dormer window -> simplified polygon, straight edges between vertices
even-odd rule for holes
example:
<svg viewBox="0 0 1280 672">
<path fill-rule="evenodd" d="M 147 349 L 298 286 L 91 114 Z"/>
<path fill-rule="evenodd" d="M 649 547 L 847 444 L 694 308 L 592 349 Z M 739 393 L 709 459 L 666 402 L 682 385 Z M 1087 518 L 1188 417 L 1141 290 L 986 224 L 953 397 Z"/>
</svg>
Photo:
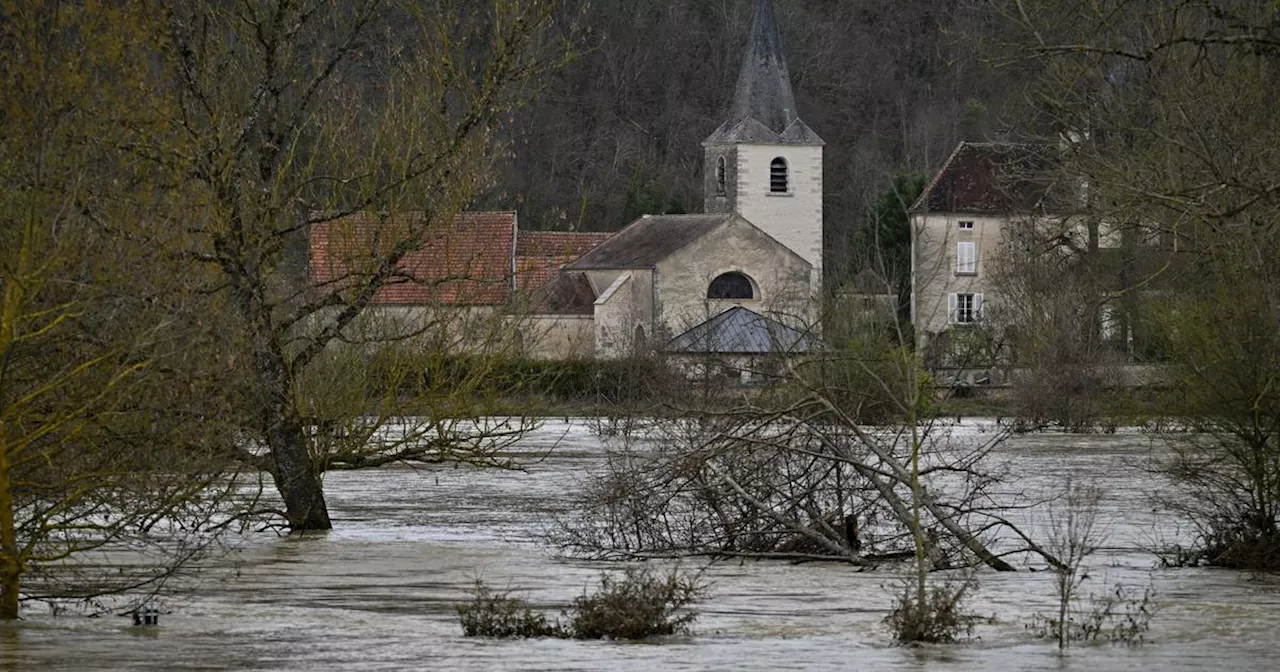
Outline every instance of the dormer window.
<svg viewBox="0 0 1280 672">
<path fill-rule="evenodd" d="M 722 156 L 718 157 L 715 171 L 716 185 L 716 193 L 722 195 L 726 193 L 726 159 Z"/>
<path fill-rule="evenodd" d="M 770 179 L 770 193 L 788 193 L 789 189 L 789 184 L 788 165 L 785 159 L 778 157 L 771 162 Z"/>
</svg>

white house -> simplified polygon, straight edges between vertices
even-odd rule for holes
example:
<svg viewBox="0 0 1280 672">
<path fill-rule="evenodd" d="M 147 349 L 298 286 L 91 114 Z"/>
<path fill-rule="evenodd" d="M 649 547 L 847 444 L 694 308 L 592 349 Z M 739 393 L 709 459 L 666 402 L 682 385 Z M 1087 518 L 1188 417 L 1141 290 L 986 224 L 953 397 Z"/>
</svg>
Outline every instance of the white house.
<svg viewBox="0 0 1280 672">
<path fill-rule="evenodd" d="M 950 330 L 972 328 L 1000 300 L 992 279 L 993 264 L 1011 226 L 1063 219 L 1063 214 L 1053 199 L 1053 183 L 1043 175 L 1046 156 L 1041 148 L 1021 144 L 961 142 L 909 210 L 912 240 L 912 280 L 911 313 L 919 349 L 922 353 Z"/>
</svg>

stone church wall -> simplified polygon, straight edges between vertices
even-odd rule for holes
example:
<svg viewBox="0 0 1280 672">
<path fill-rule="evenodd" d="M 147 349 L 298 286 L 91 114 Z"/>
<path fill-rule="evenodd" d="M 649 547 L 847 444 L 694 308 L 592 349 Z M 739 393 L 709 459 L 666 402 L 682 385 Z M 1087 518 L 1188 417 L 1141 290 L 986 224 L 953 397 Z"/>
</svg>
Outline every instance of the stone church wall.
<svg viewBox="0 0 1280 672">
<path fill-rule="evenodd" d="M 660 319 L 668 339 L 736 305 L 773 316 L 789 324 L 806 321 L 810 310 L 810 268 L 808 264 L 740 219 L 703 237 L 658 264 L 656 283 Z M 707 299 L 710 282 L 721 274 L 732 271 L 742 272 L 755 282 L 756 297 L 749 300 Z"/>
</svg>

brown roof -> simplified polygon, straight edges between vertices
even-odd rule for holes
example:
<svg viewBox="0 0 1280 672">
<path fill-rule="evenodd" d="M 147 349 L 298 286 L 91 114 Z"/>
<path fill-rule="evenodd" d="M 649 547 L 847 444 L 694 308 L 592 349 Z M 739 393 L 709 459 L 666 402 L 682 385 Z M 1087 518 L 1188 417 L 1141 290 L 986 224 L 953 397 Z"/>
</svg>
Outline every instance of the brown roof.
<svg viewBox="0 0 1280 672">
<path fill-rule="evenodd" d="M 988 214 L 1041 211 L 1060 211 L 1065 205 L 1065 199 L 1055 190 L 1054 159 L 1051 148 L 1044 145 L 1001 143 L 977 143 L 961 142 L 913 206 L 911 212 L 942 212 Z"/>
<path fill-rule="evenodd" d="M 577 259 L 609 238 L 613 233 L 530 231 L 519 231 L 517 236 L 516 259 L 517 286 L 522 290 L 531 290 L 540 288 L 559 275 L 561 267 Z"/>
<path fill-rule="evenodd" d="M 646 268 L 654 267 L 658 262 L 721 225 L 733 216 L 729 214 L 700 214 L 696 215 L 646 215 L 635 221 L 566 267 L 569 270 Z"/>
<path fill-rule="evenodd" d="M 534 293 L 532 302 L 533 312 L 537 314 L 572 315 L 592 315 L 594 311 L 595 294 L 584 272 L 566 272 L 559 274 L 550 282 L 542 286 Z"/>
<path fill-rule="evenodd" d="M 500 305 L 511 299 L 513 266 L 517 220 L 514 212 L 463 213 L 447 223 L 426 223 L 422 213 L 383 214 L 361 213 L 314 225 L 310 231 L 309 248 L 310 279 L 314 286 L 331 289 L 360 281 L 375 270 L 381 256 L 412 236 L 421 235 L 421 244 L 403 257 L 394 275 L 373 299 L 376 305 Z"/>
</svg>

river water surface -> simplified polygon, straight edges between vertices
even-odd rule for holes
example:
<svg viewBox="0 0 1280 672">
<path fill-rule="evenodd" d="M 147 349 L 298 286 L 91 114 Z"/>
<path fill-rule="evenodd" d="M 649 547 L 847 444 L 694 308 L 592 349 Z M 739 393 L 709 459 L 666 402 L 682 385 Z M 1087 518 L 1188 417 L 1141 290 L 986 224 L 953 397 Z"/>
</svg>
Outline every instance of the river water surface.
<svg viewBox="0 0 1280 672">
<path fill-rule="evenodd" d="M 1139 590 L 1153 586 L 1157 609 L 1145 646 L 1079 645 L 1061 656 L 1051 644 L 1034 639 L 1026 627 L 1032 616 L 1055 608 L 1051 574 L 982 572 L 971 610 L 990 619 L 976 627 L 974 640 L 963 645 L 896 648 L 882 622 L 896 585 L 893 571 L 857 572 L 844 565 L 720 562 L 705 571 L 712 585 L 693 636 L 639 644 L 548 640 L 502 641 L 463 638 L 453 607 L 476 578 L 520 593 L 557 613 L 609 566 L 558 559 L 537 540 L 550 516 L 565 507 L 582 474 L 600 463 L 602 445 L 584 422 L 548 423 L 523 446 L 533 454 L 555 448 L 524 472 L 483 472 L 464 469 L 398 470 L 332 474 L 325 482 L 336 530 L 298 538 L 261 534 L 245 539 L 231 556 L 211 563 L 192 591 L 164 600 L 160 628 L 133 628 L 125 617 L 51 616 L 33 607 L 18 625 L 0 626 L 0 670 L 645 670 L 1117 670 L 1279 670 L 1276 634 L 1280 621 L 1280 580 L 1224 570 L 1155 568 L 1155 558 L 1142 549 L 1185 538 L 1174 522 L 1161 519 L 1147 500 L 1148 489 L 1160 486 L 1138 468 L 1160 445 L 1138 432 L 1084 437 L 1046 434 L 1013 438 L 998 450 L 1018 477 L 1011 486 L 1029 492 L 1049 492 L 1067 472 L 1105 489 L 1102 519 L 1107 528 L 1106 551 L 1096 556 L 1085 591 L 1102 593 L 1118 582 Z M 959 431 L 989 431 L 972 420 Z"/>
</svg>

